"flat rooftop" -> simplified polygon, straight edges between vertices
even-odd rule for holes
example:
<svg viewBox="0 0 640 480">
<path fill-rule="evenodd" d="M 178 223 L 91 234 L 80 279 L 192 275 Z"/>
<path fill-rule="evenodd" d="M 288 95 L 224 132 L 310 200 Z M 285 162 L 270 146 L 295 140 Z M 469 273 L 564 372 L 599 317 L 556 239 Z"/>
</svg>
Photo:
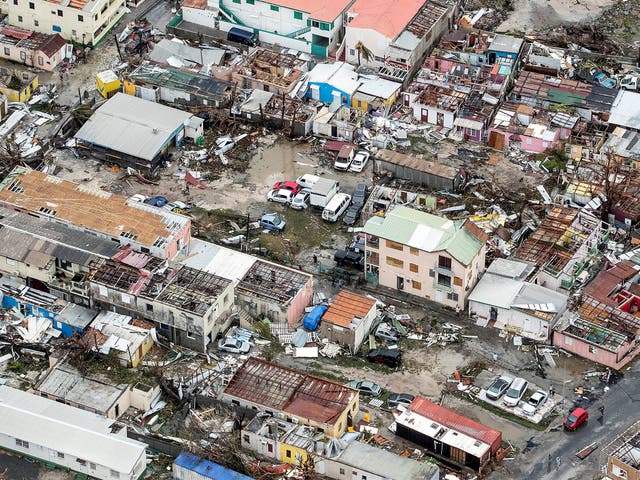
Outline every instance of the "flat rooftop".
<svg viewBox="0 0 640 480">
<path fill-rule="evenodd" d="M 50 398 L 55 397 L 64 400 L 81 408 L 105 415 L 126 390 L 127 385 L 112 385 L 96 379 L 82 375 L 74 368 L 68 365 L 55 366 L 36 388 L 38 392 L 45 394 Z"/>
<path fill-rule="evenodd" d="M 125 197 L 101 190 L 93 189 L 50 175 L 23 167 L 16 167 L 0 184 L 0 205 L 33 213 L 43 218 L 58 219 L 88 230 L 101 233 L 114 239 L 124 238 L 131 239 L 146 247 L 168 242 L 190 222 L 190 218 L 139 202 L 130 201 Z"/>
</svg>

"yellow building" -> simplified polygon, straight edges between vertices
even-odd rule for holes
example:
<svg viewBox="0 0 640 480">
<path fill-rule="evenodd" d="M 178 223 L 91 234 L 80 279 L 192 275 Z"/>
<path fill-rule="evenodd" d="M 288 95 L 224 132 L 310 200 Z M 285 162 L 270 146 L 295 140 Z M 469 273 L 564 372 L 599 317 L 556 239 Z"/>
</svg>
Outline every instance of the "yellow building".
<svg viewBox="0 0 640 480">
<path fill-rule="evenodd" d="M 368 112 L 379 109 L 383 109 L 394 104 L 397 100 L 402 84 L 383 79 L 377 78 L 372 80 L 368 79 L 364 79 L 356 92 L 352 96 L 352 101 L 351 106 L 356 109 Z"/>
<path fill-rule="evenodd" d="M 38 77 L 35 73 L 24 71 L 15 71 L 4 68 L 0 68 L 0 94 L 6 95 L 8 102 L 25 102 L 29 100 L 31 96 L 38 86 Z"/>
<path fill-rule="evenodd" d="M 96 90 L 105 98 L 109 98 L 119 91 L 120 91 L 121 87 L 121 81 L 112 70 L 106 70 L 96 74 Z"/>
</svg>

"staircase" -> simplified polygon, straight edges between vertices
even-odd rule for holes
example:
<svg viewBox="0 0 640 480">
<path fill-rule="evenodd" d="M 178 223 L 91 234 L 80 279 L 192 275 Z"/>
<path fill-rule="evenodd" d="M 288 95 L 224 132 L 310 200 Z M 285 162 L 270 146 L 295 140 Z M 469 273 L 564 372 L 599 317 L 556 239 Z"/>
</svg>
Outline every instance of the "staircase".
<svg viewBox="0 0 640 480">
<path fill-rule="evenodd" d="M 242 26 L 246 26 L 246 24 L 241 20 L 232 12 L 224 5 L 222 1 L 219 2 L 219 7 L 222 14 L 226 17 L 232 22 Z"/>
<path fill-rule="evenodd" d="M 300 29 L 292 33 L 285 35 L 288 37 L 293 38 L 297 38 L 307 33 L 311 30 L 311 27 L 307 26 Z"/>
</svg>

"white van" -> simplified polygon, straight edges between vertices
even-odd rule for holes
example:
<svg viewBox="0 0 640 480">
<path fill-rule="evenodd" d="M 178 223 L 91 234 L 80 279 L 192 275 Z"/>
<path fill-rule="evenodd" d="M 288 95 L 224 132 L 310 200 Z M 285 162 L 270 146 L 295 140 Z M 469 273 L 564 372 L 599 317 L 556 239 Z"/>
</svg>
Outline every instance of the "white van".
<svg viewBox="0 0 640 480">
<path fill-rule="evenodd" d="M 296 183 L 302 187 L 302 188 L 306 188 L 310 189 L 313 187 L 320 177 L 317 176 L 312 174 L 305 174 L 300 176 L 296 179 Z"/>
<path fill-rule="evenodd" d="M 323 210 L 322 215 L 322 219 L 326 221 L 332 222 L 336 222 L 348 207 L 351 201 L 351 196 L 347 194 L 343 193 L 336 193 L 331 199 L 328 203 Z"/>
<path fill-rule="evenodd" d="M 503 402 L 505 406 L 512 407 L 516 407 L 519 403 L 526 392 L 528 387 L 528 383 L 525 379 L 518 377 L 512 383 L 503 398 Z"/>
</svg>

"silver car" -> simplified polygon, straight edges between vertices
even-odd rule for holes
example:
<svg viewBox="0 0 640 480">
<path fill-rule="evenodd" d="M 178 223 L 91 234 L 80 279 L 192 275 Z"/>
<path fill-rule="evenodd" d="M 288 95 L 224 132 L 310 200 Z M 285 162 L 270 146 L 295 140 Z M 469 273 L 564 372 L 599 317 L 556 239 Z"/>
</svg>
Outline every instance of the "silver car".
<svg viewBox="0 0 640 480">
<path fill-rule="evenodd" d="M 290 207 L 297 210 L 303 210 L 308 207 L 310 195 L 308 191 L 304 190 L 294 196 L 290 204 Z"/>
<path fill-rule="evenodd" d="M 275 189 L 270 191 L 267 195 L 267 200 L 272 201 L 277 203 L 290 204 L 292 200 L 293 196 L 293 192 L 289 190 L 285 189 L 281 189 L 277 190 Z"/>
<path fill-rule="evenodd" d="M 233 353 L 248 353 L 251 347 L 251 343 L 241 339 L 234 337 L 225 337 L 227 338 L 220 339 L 218 343 L 218 349 L 222 351 Z"/>
</svg>

